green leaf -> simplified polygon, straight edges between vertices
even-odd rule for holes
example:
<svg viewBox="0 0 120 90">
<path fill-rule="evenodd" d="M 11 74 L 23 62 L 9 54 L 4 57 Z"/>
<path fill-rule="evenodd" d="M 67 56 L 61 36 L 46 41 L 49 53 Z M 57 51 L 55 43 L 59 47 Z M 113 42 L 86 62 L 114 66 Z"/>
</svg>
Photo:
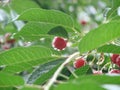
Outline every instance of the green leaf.
<svg viewBox="0 0 120 90">
<path fill-rule="evenodd" d="M 118 84 L 119 86 L 120 78 L 119 80 L 120 76 L 115 76 L 101 75 L 83 75 L 85 76 L 81 76 L 78 78 L 62 84 L 57 85 L 59 86 L 54 86 L 56 87 L 52 90 L 87 90 L 89 87 L 89 90 L 95 90 L 97 87 L 97 90 L 107 90 L 103 88 L 102 85 L 105 84 Z"/>
<path fill-rule="evenodd" d="M 51 50 L 47 48 L 40 46 L 32 46 L 30 47 L 22 47 L 16 48 L 6 51 L 2 53 L 0 53 L 0 64 L 1 66 L 5 65 L 6 66 L 4 70 L 2 71 L 13 72 L 17 72 L 28 69 L 34 66 L 48 62 L 52 60 L 55 60 L 60 57 L 56 56 L 55 56 Z"/>
<path fill-rule="evenodd" d="M 120 19 L 120 16 L 118 16 L 117 10 L 120 5 L 120 0 L 111 0 L 112 4 L 111 9 L 108 13 L 108 16 L 107 14 L 108 19 L 116 20 Z M 117 18 L 116 19 L 116 17 L 117 17 Z"/>
<path fill-rule="evenodd" d="M 29 76 L 27 82 L 29 84 L 33 84 L 33 83 L 37 84 L 41 84 L 45 82 L 47 80 L 53 75 L 57 68 L 58 68 L 59 64 L 60 64 L 65 60 L 60 59 L 58 60 L 47 63 L 44 64 L 35 69 Z"/>
<path fill-rule="evenodd" d="M 51 30 L 51 29 L 55 27 L 55 25 L 48 24 L 46 23 L 32 22 L 28 22 L 18 33 L 13 36 L 16 38 L 21 37 L 25 39 L 26 40 L 31 40 L 29 41 L 37 40 L 43 37 L 53 37 L 47 33 Z"/>
<path fill-rule="evenodd" d="M 21 13 L 25 10 L 27 10 L 31 8 L 39 8 L 41 7 L 37 4 L 39 3 L 37 3 L 33 0 L 25 0 L 24 2 L 20 0 L 15 1 L 17 0 L 12 0 L 11 3 L 11 5 L 10 5 L 12 9 L 16 11 L 16 12 L 20 14 Z M 2 7 L 5 8 L 9 13 L 10 8 L 6 7 Z M 27 4 L 26 5 L 26 3 L 27 3 Z"/>
<path fill-rule="evenodd" d="M 32 41 L 35 40 L 40 40 L 38 39 L 45 37 L 43 38 L 47 37 L 50 37 L 51 38 L 55 36 L 61 36 L 67 38 L 68 38 L 68 33 L 67 32 L 63 27 L 59 26 L 57 27 L 54 25 L 44 23 L 34 22 L 28 22 L 19 32 L 14 35 L 15 38 L 17 38 L 21 37 L 25 39 L 26 40 Z"/>
<path fill-rule="evenodd" d="M 74 73 L 78 76 L 85 75 L 89 69 L 89 66 L 87 65 L 84 66 L 78 69 L 76 69 Z M 71 74 L 70 78 L 74 78 L 75 77 Z"/>
<path fill-rule="evenodd" d="M 120 37 L 120 29 L 119 31 L 120 26 L 120 22 L 118 21 L 114 21 L 116 22 L 109 22 L 111 23 L 104 24 L 93 30 L 86 34 L 79 43 L 79 51 L 82 53 L 95 49 L 113 40 L 119 37 Z"/>
<path fill-rule="evenodd" d="M 0 90 L 14 90 L 14 88 L 12 87 L 0 87 Z"/>
<path fill-rule="evenodd" d="M 35 87 L 34 85 L 32 86 L 25 86 L 22 88 L 17 90 L 43 90 L 38 86 Z"/>
<path fill-rule="evenodd" d="M 21 77 L 13 75 L 5 74 L 7 73 L 0 72 L 0 88 L 6 87 L 17 86 L 24 85 L 24 81 Z"/>
<path fill-rule="evenodd" d="M 97 82 L 101 84 L 119 84 L 120 80 L 120 78 L 119 80 L 120 76 L 115 76 L 101 75 L 85 75 L 87 76 L 82 76 L 77 79 L 77 81 L 84 80 L 88 80 L 89 79 Z"/>
<path fill-rule="evenodd" d="M 59 36 L 63 37 L 68 38 L 68 34 L 66 30 L 64 30 L 66 29 L 60 26 L 58 26 L 54 28 L 49 31 L 48 34 L 52 35 Z"/>
<path fill-rule="evenodd" d="M 61 84 L 55 87 L 56 88 L 52 90 L 88 90 L 86 89 L 93 90 L 97 90 L 95 89 L 100 90 L 107 90 L 103 88 L 96 82 L 91 80 L 87 80 L 77 81 L 74 80 L 73 82 L 69 82 L 67 83 Z"/>
<path fill-rule="evenodd" d="M 44 23 L 55 25 L 59 26 L 68 27 L 74 28 L 73 27 L 73 22 L 72 18 L 68 15 L 59 11 L 53 10 L 38 9 L 30 9 L 28 10 L 27 10 L 21 14 L 18 18 L 19 20 L 30 21 L 34 21 Z"/>
<path fill-rule="evenodd" d="M 105 45 L 101 47 L 100 47 L 96 50 L 99 52 L 110 53 L 114 53 L 118 54 L 116 53 L 120 54 L 120 46 L 115 45 L 111 44 L 107 45 Z"/>
</svg>

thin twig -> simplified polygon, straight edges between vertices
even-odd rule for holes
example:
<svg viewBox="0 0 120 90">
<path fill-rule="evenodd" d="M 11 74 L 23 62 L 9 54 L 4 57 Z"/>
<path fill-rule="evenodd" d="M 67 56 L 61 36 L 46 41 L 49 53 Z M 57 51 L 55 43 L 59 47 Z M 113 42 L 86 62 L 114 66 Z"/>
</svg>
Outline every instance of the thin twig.
<svg viewBox="0 0 120 90">
<path fill-rule="evenodd" d="M 67 67 L 68 69 L 72 75 L 76 78 L 78 78 L 78 76 L 73 72 L 75 71 L 71 70 L 71 69 L 68 65 Z"/>
<path fill-rule="evenodd" d="M 59 76 L 60 76 L 67 80 L 69 79 L 69 77 L 63 74 L 59 74 Z"/>
<path fill-rule="evenodd" d="M 60 73 L 64 67 L 65 65 L 66 67 L 66 63 L 67 64 L 74 59 L 79 56 L 79 52 L 77 52 L 71 55 L 70 56 L 69 58 L 64 61 L 66 62 L 63 62 L 54 74 L 52 78 L 49 80 L 47 84 L 43 86 L 44 90 L 49 90 L 49 88 L 53 85 Z"/>
</svg>

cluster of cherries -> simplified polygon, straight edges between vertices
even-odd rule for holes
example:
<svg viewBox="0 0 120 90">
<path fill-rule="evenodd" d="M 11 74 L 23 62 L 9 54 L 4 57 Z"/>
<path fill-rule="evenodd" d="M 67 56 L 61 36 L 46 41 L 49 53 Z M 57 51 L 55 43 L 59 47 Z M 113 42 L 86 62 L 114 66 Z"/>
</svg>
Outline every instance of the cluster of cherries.
<svg viewBox="0 0 120 90">
<path fill-rule="evenodd" d="M 76 60 L 73 65 L 74 65 L 75 68 L 79 68 L 85 65 L 86 64 L 86 60 L 82 58 L 80 58 Z M 116 66 L 120 67 L 120 55 L 116 54 L 113 54 L 111 57 L 111 61 L 112 63 L 118 65 Z M 118 69 L 113 69 L 108 72 L 110 74 L 120 74 L 120 70 Z M 102 74 L 102 71 L 93 71 L 93 74 Z"/>
<path fill-rule="evenodd" d="M 67 46 L 67 40 L 61 37 L 56 37 L 53 39 L 52 46 L 55 48 L 53 49 L 59 50 L 57 51 L 64 50 Z M 85 65 L 86 64 L 86 60 L 83 58 L 79 58 L 75 60 L 73 64 L 74 68 L 76 68 L 76 69 L 81 67 Z M 118 65 L 116 66 L 120 67 L 120 55 L 118 54 L 113 54 L 111 57 L 111 61 L 112 63 Z M 111 70 L 107 73 L 114 74 L 120 74 L 120 70 L 116 69 L 113 69 Z M 102 71 L 93 71 L 93 74 L 102 74 Z"/>
</svg>

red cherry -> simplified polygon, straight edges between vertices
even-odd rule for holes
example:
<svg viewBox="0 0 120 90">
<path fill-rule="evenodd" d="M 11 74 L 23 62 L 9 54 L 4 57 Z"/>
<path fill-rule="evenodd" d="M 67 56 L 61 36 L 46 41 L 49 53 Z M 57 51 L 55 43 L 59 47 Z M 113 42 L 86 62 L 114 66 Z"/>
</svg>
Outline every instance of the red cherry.
<svg viewBox="0 0 120 90">
<path fill-rule="evenodd" d="M 120 74 L 120 70 L 114 69 L 109 72 L 111 74 Z"/>
<path fill-rule="evenodd" d="M 111 61 L 115 64 L 116 64 L 116 60 L 119 55 L 120 54 L 113 54 L 111 57 Z"/>
<path fill-rule="evenodd" d="M 7 40 L 6 42 L 12 44 L 15 42 L 15 39 L 9 39 L 11 40 Z"/>
<path fill-rule="evenodd" d="M 81 22 L 81 25 L 86 25 L 88 23 L 84 20 L 81 20 L 80 24 Z"/>
<path fill-rule="evenodd" d="M 52 45 L 55 49 L 60 50 L 64 50 L 66 48 L 67 44 L 67 42 L 64 38 L 60 37 L 55 37 L 53 40 Z"/>
<path fill-rule="evenodd" d="M 75 68 L 79 68 L 85 65 L 86 62 L 85 61 L 83 58 L 80 58 L 76 60 L 73 65 L 74 65 Z"/>
<path fill-rule="evenodd" d="M 116 66 L 117 64 L 120 68 L 120 56 L 118 56 L 116 60 Z"/>
</svg>

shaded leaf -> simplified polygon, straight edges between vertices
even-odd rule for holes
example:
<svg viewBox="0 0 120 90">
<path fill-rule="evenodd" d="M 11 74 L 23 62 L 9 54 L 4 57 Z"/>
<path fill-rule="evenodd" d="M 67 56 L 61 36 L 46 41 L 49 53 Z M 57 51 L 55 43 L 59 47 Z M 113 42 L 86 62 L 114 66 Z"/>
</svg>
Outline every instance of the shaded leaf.
<svg viewBox="0 0 120 90">
<path fill-rule="evenodd" d="M 57 27 L 56 27 L 52 29 L 47 33 L 51 35 L 59 36 L 63 37 L 68 38 L 68 34 L 66 30 L 64 30 L 66 29 L 60 26 L 59 26 Z"/>
<path fill-rule="evenodd" d="M 60 63 L 61 63 L 65 60 L 60 59 L 58 60 L 46 63 L 40 66 L 33 71 L 29 76 L 27 80 L 28 85 L 29 84 L 34 84 L 32 83 L 38 84 L 42 84 L 43 83 L 50 78 L 58 67 Z"/>
<path fill-rule="evenodd" d="M 108 13 L 107 18 L 108 16 L 108 19 L 116 20 L 120 19 L 120 16 L 118 16 L 117 10 L 120 5 L 120 0 L 111 0 L 112 4 L 111 9 Z"/>
<path fill-rule="evenodd" d="M 18 13 L 20 14 L 21 13 L 25 10 L 32 8 L 40 8 L 40 7 L 35 1 L 31 0 L 27 0 L 23 1 L 19 0 L 15 1 L 17 0 L 11 0 L 11 5 L 12 9 L 13 9 Z M 9 11 L 10 8 L 6 7 L 2 7 L 8 10 L 6 11 Z M 26 5 L 26 3 L 27 3 L 27 4 Z"/>
</svg>

